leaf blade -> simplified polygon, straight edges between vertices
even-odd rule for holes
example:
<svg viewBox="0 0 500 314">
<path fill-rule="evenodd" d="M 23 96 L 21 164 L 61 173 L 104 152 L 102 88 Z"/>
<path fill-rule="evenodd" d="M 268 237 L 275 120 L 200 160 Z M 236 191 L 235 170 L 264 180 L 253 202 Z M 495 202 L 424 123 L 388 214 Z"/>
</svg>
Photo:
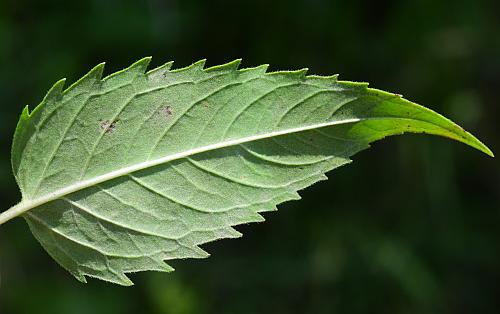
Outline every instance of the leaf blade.
<svg viewBox="0 0 500 314">
<path fill-rule="evenodd" d="M 367 88 L 366 84 L 337 81 L 336 77 L 306 76 L 306 70 L 266 73 L 267 66 L 238 70 L 240 60 L 206 69 L 203 60 L 183 69 L 170 70 L 171 63 L 145 73 L 150 59 L 145 57 L 126 69 L 101 79 L 103 63 L 63 92 L 62 81 L 55 84 L 39 106 L 30 114 L 24 109 L 15 137 L 13 148 L 13 169 L 23 194 L 23 201 L 8 215 L 1 213 L 0 222 L 23 213 L 32 231 L 52 257 L 82 282 L 89 276 L 125 285 L 132 284 L 124 273 L 145 270 L 172 271 L 162 260 L 178 258 L 200 258 L 208 256 L 198 245 L 215 240 L 241 236 L 232 226 L 264 220 L 259 213 L 275 209 L 278 203 L 299 198 L 297 191 L 326 178 L 323 173 L 350 162 L 349 157 L 383 137 L 406 132 L 423 132 L 450 137 L 492 155 L 491 151 L 473 136 L 449 120 L 430 110 L 390 93 Z"/>
</svg>

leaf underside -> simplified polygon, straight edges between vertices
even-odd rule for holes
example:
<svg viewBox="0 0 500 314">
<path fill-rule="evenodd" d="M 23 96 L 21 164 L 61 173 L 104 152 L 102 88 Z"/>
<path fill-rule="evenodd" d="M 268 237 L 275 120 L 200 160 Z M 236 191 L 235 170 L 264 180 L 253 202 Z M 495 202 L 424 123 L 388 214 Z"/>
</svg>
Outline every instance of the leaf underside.
<svg viewBox="0 0 500 314">
<path fill-rule="evenodd" d="M 172 62 L 146 73 L 150 58 L 144 58 L 126 69 L 102 79 L 103 63 L 97 66 L 81 79 L 63 91 L 64 79 L 55 84 L 38 107 L 31 112 L 25 107 L 16 130 L 12 152 L 12 167 L 23 197 L 19 206 L 33 234 L 52 257 L 79 280 L 85 282 L 88 276 L 124 285 L 132 285 L 125 273 L 149 270 L 173 271 L 164 260 L 208 257 L 198 245 L 223 238 L 235 238 L 242 235 L 232 227 L 246 223 L 264 221 L 261 212 L 276 210 L 276 204 L 300 198 L 297 191 L 326 178 L 325 173 L 350 161 L 349 157 L 385 136 L 410 132 L 430 133 L 461 141 L 487 153 L 492 154 L 482 143 L 454 123 L 430 110 L 390 93 L 368 88 L 367 84 L 337 81 L 337 77 L 306 76 L 306 70 L 266 73 L 267 65 L 238 70 L 239 60 L 205 70 L 203 60 L 183 69 L 171 70 Z"/>
</svg>

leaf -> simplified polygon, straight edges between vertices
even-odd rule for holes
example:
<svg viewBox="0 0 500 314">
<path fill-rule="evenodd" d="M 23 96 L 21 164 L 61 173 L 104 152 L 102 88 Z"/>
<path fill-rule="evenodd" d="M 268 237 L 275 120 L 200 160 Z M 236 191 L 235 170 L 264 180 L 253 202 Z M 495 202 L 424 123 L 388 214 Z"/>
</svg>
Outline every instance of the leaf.
<svg viewBox="0 0 500 314">
<path fill-rule="evenodd" d="M 369 143 L 390 135 L 411 132 L 436 134 L 460 141 L 491 155 L 491 151 L 474 137 L 452 122 L 432 111 L 402 98 L 398 95 L 367 88 L 367 84 L 337 81 L 337 77 L 306 76 L 306 70 L 266 73 L 267 65 L 238 70 L 240 60 L 206 69 L 202 60 L 180 70 L 170 70 L 172 62 L 145 73 L 151 58 L 144 58 L 126 69 L 101 79 L 104 64 L 99 65 L 64 91 L 64 80 L 57 82 L 31 114 L 25 107 L 17 126 L 12 151 L 12 168 L 22 193 L 22 202 L 0 215 L 0 224 L 20 214 L 25 218 L 33 234 L 52 257 L 79 280 L 85 282 L 88 276 L 124 285 L 132 284 L 125 273 L 149 270 L 173 271 L 164 260 L 208 257 L 198 245 L 223 238 L 235 238 L 242 235 L 232 227 L 240 224 L 263 221 L 261 212 L 276 210 L 276 204 L 300 198 L 297 191 L 326 178 L 325 172 L 350 162 L 352 155 L 368 147 Z"/>
</svg>

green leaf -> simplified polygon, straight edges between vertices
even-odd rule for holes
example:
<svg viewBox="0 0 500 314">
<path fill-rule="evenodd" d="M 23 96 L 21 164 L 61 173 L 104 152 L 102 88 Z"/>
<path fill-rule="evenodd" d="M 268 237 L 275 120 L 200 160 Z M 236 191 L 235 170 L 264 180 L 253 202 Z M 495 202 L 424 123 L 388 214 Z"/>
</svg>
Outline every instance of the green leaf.
<svg viewBox="0 0 500 314">
<path fill-rule="evenodd" d="M 473 136 L 449 120 L 430 110 L 404 99 L 399 95 L 367 88 L 367 84 L 337 81 L 337 77 L 306 76 L 306 70 L 266 73 L 267 65 L 238 70 L 240 60 L 206 69 L 202 60 L 180 70 L 170 70 L 171 62 L 145 73 L 151 58 L 144 58 L 126 69 L 101 79 L 104 65 L 99 65 L 64 91 L 64 80 L 57 82 L 31 114 L 25 107 L 16 130 L 12 151 L 12 168 L 22 193 L 22 202 L 0 215 L 0 224 L 20 214 L 25 218 L 33 234 L 52 257 L 79 280 L 85 282 L 88 276 L 124 285 L 133 284 L 124 273 L 149 270 L 173 271 L 164 260 L 208 257 L 198 245 L 223 238 L 235 238 L 242 235 L 232 227 L 239 224 L 263 221 L 260 212 L 276 210 L 276 204 L 300 198 L 297 191 L 326 178 L 325 172 L 350 162 L 349 157 L 368 147 L 369 143 L 390 135 L 412 132 L 440 135 L 463 142 L 492 156 L 491 151 Z"/>
</svg>

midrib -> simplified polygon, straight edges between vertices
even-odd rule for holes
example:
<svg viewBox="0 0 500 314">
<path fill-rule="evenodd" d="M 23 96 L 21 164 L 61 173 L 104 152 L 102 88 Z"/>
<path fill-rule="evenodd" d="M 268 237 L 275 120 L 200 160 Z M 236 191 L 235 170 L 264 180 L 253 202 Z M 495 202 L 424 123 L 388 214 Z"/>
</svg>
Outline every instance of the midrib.
<svg viewBox="0 0 500 314">
<path fill-rule="evenodd" d="M 230 140 L 208 145 L 195 148 L 156 159 L 143 162 L 112 171 L 94 178 L 76 182 L 66 187 L 33 200 L 25 200 L 0 214 L 0 224 L 18 216 L 34 208 L 44 204 L 61 198 L 70 194 L 87 188 L 105 182 L 142 170 L 163 164 L 186 157 L 201 153 L 241 144 L 268 138 L 320 128 L 336 125 L 359 122 L 370 118 L 359 119 L 359 118 L 340 120 L 308 125 L 301 127 L 287 129 Z M 375 118 L 378 119 L 394 119 L 394 117 L 386 118 Z"/>
<path fill-rule="evenodd" d="M 235 139 L 191 149 L 183 152 L 177 153 L 160 158 L 143 162 L 137 164 L 112 171 L 94 178 L 77 182 L 66 187 L 33 200 L 25 200 L 0 214 L 0 225 L 11 219 L 16 217 L 36 207 L 61 198 L 70 194 L 87 188 L 108 181 L 139 171 L 163 164 L 186 157 L 214 150 L 273 137 L 295 133 L 337 125 L 353 123 L 370 120 L 407 120 L 414 121 L 419 119 L 388 116 L 387 117 L 359 118 L 355 118 L 312 124 L 300 127 L 292 128 Z M 424 122 L 430 123 L 428 120 Z M 439 127 L 443 129 L 447 128 Z"/>
</svg>

